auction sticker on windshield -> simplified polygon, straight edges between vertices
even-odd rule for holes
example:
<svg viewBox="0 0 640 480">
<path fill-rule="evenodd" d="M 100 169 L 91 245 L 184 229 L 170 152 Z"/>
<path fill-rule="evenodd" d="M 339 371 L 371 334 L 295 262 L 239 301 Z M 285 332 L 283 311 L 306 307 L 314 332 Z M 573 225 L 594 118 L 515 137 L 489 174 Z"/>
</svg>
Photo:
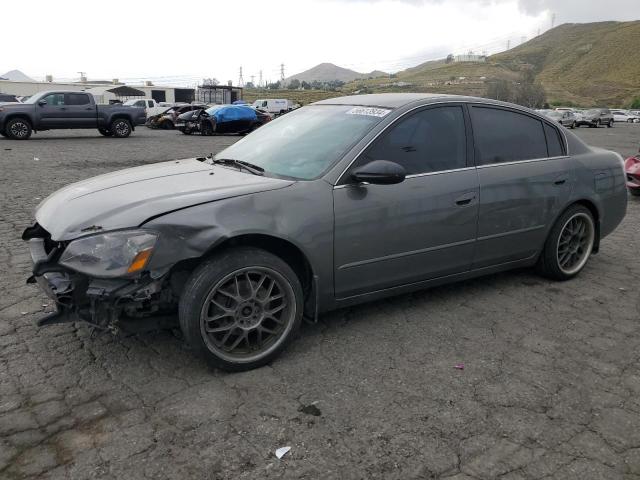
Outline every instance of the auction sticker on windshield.
<svg viewBox="0 0 640 480">
<path fill-rule="evenodd" d="M 385 116 L 392 111 L 388 109 L 377 108 L 371 107 L 356 107 L 346 112 L 347 114 L 358 115 L 363 115 L 370 116 L 381 117 Z"/>
</svg>

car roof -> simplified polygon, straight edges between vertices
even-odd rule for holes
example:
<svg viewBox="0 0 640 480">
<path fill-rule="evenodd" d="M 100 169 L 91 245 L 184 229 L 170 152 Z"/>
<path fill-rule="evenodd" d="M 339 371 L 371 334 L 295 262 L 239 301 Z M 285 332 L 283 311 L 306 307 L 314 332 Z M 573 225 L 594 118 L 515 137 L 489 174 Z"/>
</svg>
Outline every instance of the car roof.
<svg viewBox="0 0 640 480">
<path fill-rule="evenodd" d="M 411 104 L 428 103 L 443 101 L 456 102 L 483 103 L 498 106 L 502 106 L 530 111 L 532 110 L 518 105 L 491 99 L 477 97 L 445 94 L 415 93 L 382 93 L 380 94 L 373 94 L 355 95 L 332 98 L 312 103 L 312 105 L 350 105 L 372 107 L 378 107 L 394 109 L 403 107 Z"/>
</svg>

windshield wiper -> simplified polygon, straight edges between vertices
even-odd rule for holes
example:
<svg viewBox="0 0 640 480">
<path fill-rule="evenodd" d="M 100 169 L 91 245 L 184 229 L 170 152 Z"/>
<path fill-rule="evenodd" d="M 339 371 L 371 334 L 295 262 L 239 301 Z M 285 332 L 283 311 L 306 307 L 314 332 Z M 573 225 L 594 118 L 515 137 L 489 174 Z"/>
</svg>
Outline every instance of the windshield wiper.
<svg viewBox="0 0 640 480">
<path fill-rule="evenodd" d="M 264 176 L 264 168 L 258 166 L 245 161 L 240 160 L 223 158 L 224 159 L 212 159 L 212 164 L 234 165 L 241 169 L 245 168 L 244 169 L 251 173 L 255 175 Z"/>
</svg>

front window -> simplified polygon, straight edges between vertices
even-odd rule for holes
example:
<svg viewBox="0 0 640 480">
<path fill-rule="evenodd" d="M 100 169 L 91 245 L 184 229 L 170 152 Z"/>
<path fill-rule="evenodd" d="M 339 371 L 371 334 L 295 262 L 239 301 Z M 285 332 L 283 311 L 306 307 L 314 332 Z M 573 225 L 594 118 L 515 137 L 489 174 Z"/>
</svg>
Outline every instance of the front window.
<svg viewBox="0 0 640 480">
<path fill-rule="evenodd" d="M 316 105 L 302 108 L 265 125 L 248 136 L 216 155 L 216 159 L 232 159 L 244 161 L 264 168 L 266 173 L 287 178 L 307 180 L 319 177 L 338 161 L 347 151 L 367 134 L 391 110 L 338 105 Z"/>
</svg>

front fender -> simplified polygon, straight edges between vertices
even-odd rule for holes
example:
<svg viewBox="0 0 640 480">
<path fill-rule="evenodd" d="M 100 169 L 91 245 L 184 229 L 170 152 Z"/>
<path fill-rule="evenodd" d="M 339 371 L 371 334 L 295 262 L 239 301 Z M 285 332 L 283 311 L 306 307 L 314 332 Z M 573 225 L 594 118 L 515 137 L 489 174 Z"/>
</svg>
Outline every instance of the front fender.
<svg viewBox="0 0 640 480">
<path fill-rule="evenodd" d="M 250 194 L 194 206 L 154 218 L 143 225 L 160 233 L 154 254 L 148 267 L 152 276 L 156 278 L 165 274 L 179 261 L 202 258 L 228 239 L 251 234 L 263 235 L 283 240 L 293 245 L 301 251 L 319 280 L 319 299 L 324 306 L 333 300 L 333 213 L 332 186 L 321 180 L 308 182 L 298 182 L 287 188 Z"/>
</svg>

